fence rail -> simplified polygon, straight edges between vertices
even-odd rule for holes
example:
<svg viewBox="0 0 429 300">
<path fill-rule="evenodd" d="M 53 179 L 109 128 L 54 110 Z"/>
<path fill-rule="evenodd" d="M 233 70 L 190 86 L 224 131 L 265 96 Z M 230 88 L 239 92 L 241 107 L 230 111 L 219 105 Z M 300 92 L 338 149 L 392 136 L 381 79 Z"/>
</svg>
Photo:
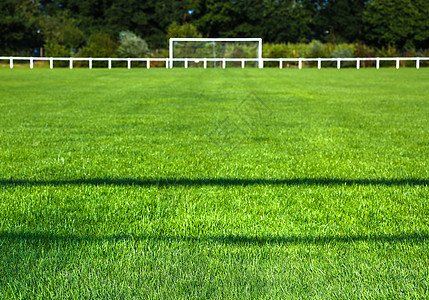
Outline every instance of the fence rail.
<svg viewBox="0 0 429 300">
<path fill-rule="evenodd" d="M 277 62 L 280 69 L 284 68 L 284 63 L 297 63 L 298 69 L 302 69 L 305 62 L 317 62 L 317 68 L 322 69 L 322 62 L 336 62 L 336 68 L 340 70 L 342 62 L 355 62 L 356 69 L 360 69 L 362 62 L 369 61 L 375 62 L 376 69 L 380 69 L 380 62 L 385 61 L 391 61 L 396 63 L 396 69 L 399 69 L 401 61 L 414 61 L 416 69 L 419 69 L 421 61 L 429 61 L 429 57 L 377 57 L 355 58 L 261 58 L 263 59 L 255 58 L 183 58 L 103 58 L 79 58 L 75 57 L 71 58 L 47 57 L 11 57 L 1 56 L 0 60 L 8 60 L 12 70 L 14 67 L 14 62 L 19 61 L 29 61 L 30 69 L 33 69 L 35 61 L 49 61 L 50 65 L 50 69 L 54 69 L 54 61 L 67 61 L 70 69 L 73 69 L 74 63 L 79 61 L 88 62 L 88 68 L 92 69 L 94 62 L 106 61 L 108 69 L 112 69 L 112 62 L 126 62 L 128 70 L 132 68 L 132 62 L 145 62 L 147 69 L 151 68 L 151 62 L 165 62 L 165 68 L 173 68 L 175 62 L 183 62 L 184 68 L 189 68 L 189 63 L 202 64 L 202 68 L 208 68 L 207 63 L 211 62 L 215 63 L 219 62 L 222 68 L 227 68 L 227 62 L 241 62 L 241 68 L 245 68 L 247 62 L 253 62 L 258 63 L 262 61 L 262 68 L 265 62 Z"/>
</svg>

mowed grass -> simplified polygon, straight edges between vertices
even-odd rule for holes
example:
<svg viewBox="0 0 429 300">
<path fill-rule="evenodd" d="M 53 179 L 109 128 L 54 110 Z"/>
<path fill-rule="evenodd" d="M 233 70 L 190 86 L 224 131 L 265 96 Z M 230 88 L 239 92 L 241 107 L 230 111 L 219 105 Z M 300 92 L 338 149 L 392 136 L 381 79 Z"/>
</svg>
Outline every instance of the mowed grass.
<svg viewBox="0 0 429 300">
<path fill-rule="evenodd" d="M 254 298 L 429 298 L 429 69 L 399 69 L 362 70 L 197 69 L 105 70 L 67 69 L 0 69 L 0 298 L 5 299 L 77 299 L 100 298 L 125 299 Z"/>
</svg>

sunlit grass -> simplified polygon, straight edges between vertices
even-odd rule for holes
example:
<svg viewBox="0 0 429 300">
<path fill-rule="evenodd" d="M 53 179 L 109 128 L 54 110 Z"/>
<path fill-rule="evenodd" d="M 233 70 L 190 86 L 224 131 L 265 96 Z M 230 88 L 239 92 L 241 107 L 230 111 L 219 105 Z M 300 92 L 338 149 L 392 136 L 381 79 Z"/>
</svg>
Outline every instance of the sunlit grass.
<svg viewBox="0 0 429 300">
<path fill-rule="evenodd" d="M 0 70 L 0 294 L 4 299 L 17 298 L 256 298 L 398 298 L 429 297 L 429 72 L 425 69 L 335 70 L 228 69 L 224 70 L 181 69 L 165 70 L 5 69 Z"/>
</svg>

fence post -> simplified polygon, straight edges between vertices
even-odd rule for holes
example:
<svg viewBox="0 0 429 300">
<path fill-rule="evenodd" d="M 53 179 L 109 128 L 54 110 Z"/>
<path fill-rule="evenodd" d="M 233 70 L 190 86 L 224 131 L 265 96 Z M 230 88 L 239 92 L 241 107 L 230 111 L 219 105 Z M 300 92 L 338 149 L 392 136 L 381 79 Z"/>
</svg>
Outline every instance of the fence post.
<svg viewBox="0 0 429 300">
<path fill-rule="evenodd" d="M 283 62 L 281 58 L 279 61 L 279 68 L 282 69 L 283 67 Z"/>
<path fill-rule="evenodd" d="M 379 69 L 380 65 L 380 61 L 378 57 L 376 59 L 376 69 Z"/>
<path fill-rule="evenodd" d="M 92 58 L 89 58 L 89 69 L 92 69 Z"/>
<path fill-rule="evenodd" d="M 185 69 L 188 68 L 188 60 L 186 57 L 184 60 L 184 65 Z"/>
<path fill-rule="evenodd" d="M 302 58 L 299 58 L 298 63 L 298 68 L 301 69 L 302 69 Z"/>
<path fill-rule="evenodd" d="M 416 69 L 419 69 L 420 67 L 420 59 L 418 58 L 416 58 Z"/>
<path fill-rule="evenodd" d="M 396 69 L 399 69 L 399 58 L 397 58 L 396 61 Z"/>
<path fill-rule="evenodd" d="M 245 68 L 245 61 L 246 60 L 242 59 L 241 64 L 241 68 Z"/>
<path fill-rule="evenodd" d="M 127 68 L 130 69 L 131 69 L 131 61 L 129 57 L 127 60 Z"/>
<path fill-rule="evenodd" d="M 356 65 L 356 69 L 360 69 L 360 58 L 357 58 Z"/>
<path fill-rule="evenodd" d="M 11 56 L 10 61 L 10 69 L 13 69 L 14 65 L 13 67 L 13 59 Z"/>
<path fill-rule="evenodd" d="M 204 58 L 203 64 L 203 68 L 206 69 L 207 67 L 207 58 Z"/>
<path fill-rule="evenodd" d="M 341 67 L 341 59 L 339 58 L 337 58 L 337 69 L 340 69 Z"/>
<path fill-rule="evenodd" d="M 169 60 L 167 58 L 165 61 L 165 65 L 168 70 L 169 67 L 169 63 L 168 65 Z"/>
<path fill-rule="evenodd" d="M 33 59 L 34 58 L 30 57 L 30 69 L 33 69 Z"/>
<path fill-rule="evenodd" d="M 223 58 L 222 63 L 222 68 L 225 69 L 226 67 L 226 60 L 227 59 Z"/>
<path fill-rule="evenodd" d="M 150 69 L 150 58 L 148 58 L 146 59 L 147 65 L 147 69 Z"/>
<path fill-rule="evenodd" d="M 73 69 L 73 60 L 74 59 L 70 58 L 69 63 L 69 68 L 72 69 Z"/>
<path fill-rule="evenodd" d="M 51 56 L 50 61 L 50 69 L 53 69 L 53 59 Z"/>
<path fill-rule="evenodd" d="M 108 58 L 108 69 L 111 69 L 112 68 L 111 59 L 112 58 Z"/>
<path fill-rule="evenodd" d="M 321 58 L 318 58 L 318 69 L 321 69 Z"/>
</svg>

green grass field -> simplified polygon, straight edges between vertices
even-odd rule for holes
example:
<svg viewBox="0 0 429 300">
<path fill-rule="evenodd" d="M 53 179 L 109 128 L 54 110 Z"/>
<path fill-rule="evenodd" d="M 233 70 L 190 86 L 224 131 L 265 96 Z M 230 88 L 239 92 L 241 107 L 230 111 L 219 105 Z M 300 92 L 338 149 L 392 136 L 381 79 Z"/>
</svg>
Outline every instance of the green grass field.
<svg viewBox="0 0 429 300">
<path fill-rule="evenodd" d="M 93 70 L 79 69 L 3 69 L 0 74 L 0 299 L 99 299 L 280 298 L 429 298 L 429 69 L 341 69 L 304 70 L 254 69 Z"/>
</svg>

